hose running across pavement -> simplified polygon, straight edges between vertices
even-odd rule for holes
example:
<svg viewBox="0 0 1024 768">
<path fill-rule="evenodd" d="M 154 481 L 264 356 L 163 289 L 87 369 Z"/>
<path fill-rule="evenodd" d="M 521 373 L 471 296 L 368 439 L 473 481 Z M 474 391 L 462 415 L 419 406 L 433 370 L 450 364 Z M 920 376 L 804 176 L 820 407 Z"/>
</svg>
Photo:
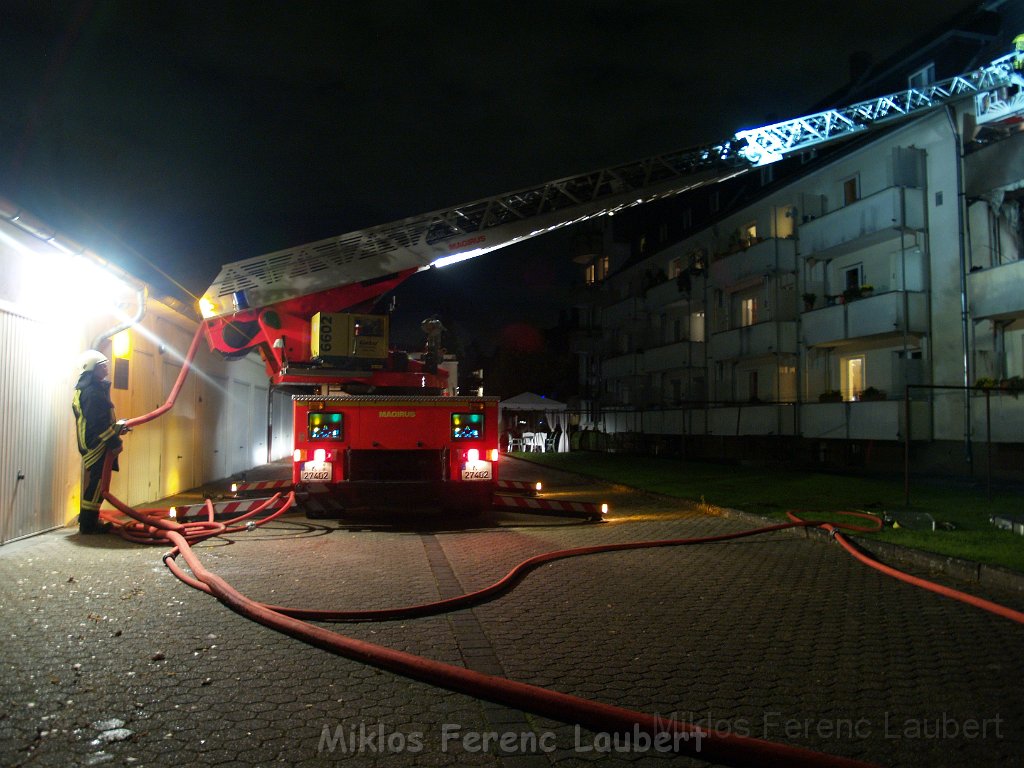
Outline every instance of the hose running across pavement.
<svg viewBox="0 0 1024 768">
<path fill-rule="evenodd" d="M 373 611 L 330 611 L 272 606 L 247 598 L 222 578 L 206 569 L 190 545 L 212 537 L 248 529 L 235 524 L 280 504 L 269 516 L 249 524 L 259 526 L 281 515 L 294 504 L 294 492 L 282 499 L 279 493 L 255 510 L 225 522 L 215 522 L 212 501 L 206 500 L 207 521 L 180 523 L 166 518 L 162 510 L 137 511 L 108 492 L 114 452 L 107 452 L 102 483 L 103 496 L 116 509 L 133 520 L 117 529 L 126 540 L 142 543 L 170 543 L 174 547 L 162 557 L 169 569 L 186 584 L 213 596 L 239 614 L 322 649 L 417 680 L 595 731 L 627 735 L 646 734 L 654 743 L 671 744 L 674 752 L 725 765 L 744 765 L 835 768 L 864 768 L 867 763 L 774 742 L 706 728 L 683 721 L 663 718 L 444 663 L 349 637 L 307 622 L 312 621 L 361 621 L 406 618 L 466 608 L 507 592 L 530 571 L 547 562 L 577 556 L 634 549 L 690 545 L 730 540 L 796 527 L 820 527 L 829 531 L 856 558 L 892 576 L 1024 624 L 1023 613 L 896 571 L 860 553 L 842 537 L 840 530 L 868 531 L 881 529 L 881 519 L 864 513 L 840 513 L 872 521 L 871 526 L 803 520 L 790 512 L 791 522 L 715 536 L 602 545 L 549 552 L 523 561 L 497 582 L 476 592 L 428 604 Z M 171 407 L 193 357 L 199 335 L 198 331 L 182 372 L 167 402 L 158 411 L 129 421 L 130 425 L 145 423 Z M 175 562 L 179 553 L 191 571 L 191 577 Z"/>
<path fill-rule="evenodd" d="M 469 607 L 507 591 L 532 569 L 552 560 L 610 551 L 687 545 L 729 540 L 796 527 L 824 527 L 840 539 L 840 529 L 860 531 L 878 530 L 882 523 L 877 517 L 861 513 L 844 513 L 870 521 L 872 526 L 802 520 L 792 513 L 792 521 L 751 530 L 715 536 L 602 545 L 550 552 L 526 560 L 489 587 L 455 598 L 422 605 L 378 611 L 320 611 L 269 606 L 244 596 L 223 579 L 207 570 L 191 548 L 191 543 L 225 532 L 245 530 L 229 527 L 239 519 L 223 523 L 212 522 L 213 504 L 207 500 L 208 522 L 202 525 L 177 522 L 136 511 L 107 492 L 105 496 L 116 509 L 140 522 L 152 543 L 170 542 L 175 547 L 163 557 L 170 570 L 189 585 L 214 596 L 237 613 L 322 649 L 418 680 L 600 732 L 631 734 L 643 732 L 652 738 L 668 739 L 679 753 L 727 765 L 853 767 L 867 764 L 787 745 L 704 728 L 682 721 L 670 720 L 443 663 L 348 637 L 301 620 L 334 621 L 379 620 L 417 616 Z M 291 495 L 281 507 L 258 524 L 278 516 L 291 506 Z M 193 574 L 189 575 L 174 562 L 179 553 Z M 271 507 L 279 495 L 243 518 Z"/>
<path fill-rule="evenodd" d="M 963 602 L 1020 624 L 1024 624 L 1024 613 L 1000 604 L 909 574 L 886 565 L 868 556 L 845 538 L 839 528 L 827 522 L 813 522 L 805 521 L 790 510 L 787 515 L 792 521 L 818 527 L 830 532 L 840 545 L 851 555 L 860 562 L 893 578 L 949 598 Z"/>
</svg>

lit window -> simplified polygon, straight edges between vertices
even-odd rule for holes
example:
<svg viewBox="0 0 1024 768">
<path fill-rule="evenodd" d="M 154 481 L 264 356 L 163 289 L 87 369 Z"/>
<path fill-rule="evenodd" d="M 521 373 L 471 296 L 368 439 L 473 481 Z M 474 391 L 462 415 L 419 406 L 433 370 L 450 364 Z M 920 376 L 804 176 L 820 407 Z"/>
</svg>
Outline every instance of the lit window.
<svg viewBox="0 0 1024 768">
<path fill-rule="evenodd" d="M 757 302 L 756 298 L 746 298 L 741 300 L 740 307 L 741 315 L 740 322 L 741 326 L 748 326 L 757 323 Z"/>
<path fill-rule="evenodd" d="M 864 355 L 842 359 L 841 369 L 841 383 L 844 400 L 854 400 L 864 390 L 866 370 Z"/>
</svg>

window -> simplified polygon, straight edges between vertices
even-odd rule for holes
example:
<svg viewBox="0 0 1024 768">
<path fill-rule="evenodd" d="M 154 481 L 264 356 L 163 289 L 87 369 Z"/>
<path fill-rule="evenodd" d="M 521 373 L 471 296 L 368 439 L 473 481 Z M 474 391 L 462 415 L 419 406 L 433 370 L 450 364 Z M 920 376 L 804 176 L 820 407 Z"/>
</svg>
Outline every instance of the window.
<svg viewBox="0 0 1024 768">
<path fill-rule="evenodd" d="M 699 342 L 705 341 L 705 313 L 702 311 L 691 314 L 690 319 L 690 335 L 689 340 Z"/>
<path fill-rule="evenodd" d="M 668 277 L 671 281 L 677 278 L 682 270 L 682 259 L 678 257 L 671 260 L 668 270 Z"/>
<path fill-rule="evenodd" d="M 609 275 L 610 269 L 610 257 L 606 255 L 599 258 L 599 270 L 598 279 L 604 280 Z"/>
<path fill-rule="evenodd" d="M 740 305 L 740 322 L 741 326 L 748 326 L 757 323 L 757 299 L 752 297 L 741 299 Z"/>
<path fill-rule="evenodd" d="M 859 263 L 858 265 L 848 268 L 844 270 L 844 290 L 859 291 L 860 287 L 863 283 L 862 278 L 862 267 Z"/>
<path fill-rule="evenodd" d="M 853 176 L 843 181 L 842 185 L 843 191 L 843 197 L 844 205 L 849 205 L 860 198 L 859 180 L 859 176 Z"/>
<path fill-rule="evenodd" d="M 853 400 L 857 398 L 865 387 L 866 368 L 864 355 L 841 359 L 841 384 L 844 400 Z"/>
<path fill-rule="evenodd" d="M 586 267 L 585 278 L 585 285 L 591 286 L 595 284 L 596 280 L 596 265 L 592 263 Z"/>
<path fill-rule="evenodd" d="M 926 87 L 934 83 L 936 75 L 934 61 L 911 74 L 908 78 L 908 88 L 917 89 Z"/>
<path fill-rule="evenodd" d="M 756 222 L 752 222 L 742 227 L 742 236 L 748 245 L 755 243 L 757 236 L 757 226 Z"/>
</svg>

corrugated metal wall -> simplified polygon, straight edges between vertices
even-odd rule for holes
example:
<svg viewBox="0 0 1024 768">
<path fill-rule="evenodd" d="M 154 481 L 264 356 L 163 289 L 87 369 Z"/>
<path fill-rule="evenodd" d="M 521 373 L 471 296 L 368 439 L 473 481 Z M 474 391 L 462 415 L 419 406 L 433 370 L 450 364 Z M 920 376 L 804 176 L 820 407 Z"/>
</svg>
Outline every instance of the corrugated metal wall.
<svg viewBox="0 0 1024 768">
<path fill-rule="evenodd" d="M 0 544 L 69 523 L 79 514 L 81 467 L 76 447 L 71 403 L 76 377 L 74 363 L 93 337 L 119 322 L 113 315 L 95 317 L 96 306 L 76 308 L 44 292 L 72 256 L 0 219 Z M 267 461 L 267 375 L 256 355 L 230 362 L 213 353 L 202 343 L 193 369 L 172 409 L 160 418 L 139 427 L 125 437 L 119 472 L 113 476 L 111 490 L 128 504 L 141 505 L 241 472 Z M 118 418 L 140 416 L 163 404 L 179 373 L 182 358 L 194 335 L 197 322 L 162 302 L 150 301 L 142 323 L 131 331 L 128 389 L 111 389 Z M 291 452 L 291 397 L 276 392 L 271 403 L 275 422 L 273 459 Z M 111 356 L 110 343 L 103 343 L 100 350 Z"/>
<path fill-rule="evenodd" d="M 68 374 L 57 375 L 45 350 L 53 350 L 53 340 L 49 328 L 41 323 L 0 309 L 0 473 L 0 543 L 63 525 L 69 504 L 77 505 L 80 467 L 78 455 L 72 442 L 69 450 L 68 435 L 74 440 L 74 424 L 70 406 Z"/>
</svg>

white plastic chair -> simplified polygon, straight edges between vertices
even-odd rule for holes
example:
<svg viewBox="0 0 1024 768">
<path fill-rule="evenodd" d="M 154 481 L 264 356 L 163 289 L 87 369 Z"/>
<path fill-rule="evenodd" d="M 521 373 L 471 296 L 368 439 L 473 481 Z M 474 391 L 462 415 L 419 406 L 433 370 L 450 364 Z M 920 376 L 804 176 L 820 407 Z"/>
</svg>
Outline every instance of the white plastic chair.
<svg viewBox="0 0 1024 768">
<path fill-rule="evenodd" d="M 532 452 L 534 449 L 534 433 L 530 432 L 524 432 L 522 435 L 523 446 L 522 449 L 523 451 Z"/>
<path fill-rule="evenodd" d="M 547 438 L 547 433 L 539 432 L 534 434 L 534 445 L 533 450 L 540 452 L 544 452 Z"/>
<path fill-rule="evenodd" d="M 509 434 L 507 452 L 510 453 L 516 451 L 521 451 L 525 450 L 524 442 L 522 437 L 517 437 Z"/>
</svg>

